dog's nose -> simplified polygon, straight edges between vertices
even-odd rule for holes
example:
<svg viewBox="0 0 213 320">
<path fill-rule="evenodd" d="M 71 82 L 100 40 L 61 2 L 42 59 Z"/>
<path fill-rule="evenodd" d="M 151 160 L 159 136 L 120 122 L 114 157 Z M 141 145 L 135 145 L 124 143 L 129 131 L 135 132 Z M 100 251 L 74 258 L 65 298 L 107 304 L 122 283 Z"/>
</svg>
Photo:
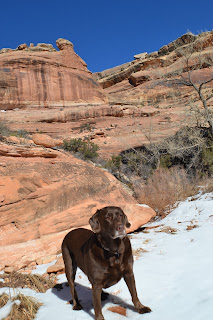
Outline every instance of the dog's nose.
<svg viewBox="0 0 213 320">
<path fill-rule="evenodd" d="M 119 231 L 123 231 L 124 230 L 124 226 L 121 224 L 120 223 L 117 227 L 118 232 Z"/>
</svg>

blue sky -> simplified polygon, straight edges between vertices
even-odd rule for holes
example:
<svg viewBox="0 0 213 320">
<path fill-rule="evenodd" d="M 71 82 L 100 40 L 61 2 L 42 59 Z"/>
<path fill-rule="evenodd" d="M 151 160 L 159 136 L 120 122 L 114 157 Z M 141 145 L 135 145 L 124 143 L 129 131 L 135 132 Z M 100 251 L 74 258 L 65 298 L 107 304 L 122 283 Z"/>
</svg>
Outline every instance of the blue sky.
<svg viewBox="0 0 213 320">
<path fill-rule="evenodd" d="M 184 0 L 173 1 L 135 0 L 130 1 L 124 0 L 98 0 L 65 0 L 33 0 L 2 0 L 0 8 L 0 48 L 16 48 L 19 44 L 24 43 L 30 44 L 31 42 L 35 44 L 39 42 L 52 43 L 55 47 L 55 41 L 60 37 L 68 39 L 73 42 L 75 51 L 86 61 L 89 70 L 93 72 L 100 71 L 133 60 L 133 55 L 143 52 L 152 52 L 157 50 L 164 45 L 174 40 L 189 30 L 196 34 L 204 31 L 213 29 L 213 0 Z"/>
</svg>

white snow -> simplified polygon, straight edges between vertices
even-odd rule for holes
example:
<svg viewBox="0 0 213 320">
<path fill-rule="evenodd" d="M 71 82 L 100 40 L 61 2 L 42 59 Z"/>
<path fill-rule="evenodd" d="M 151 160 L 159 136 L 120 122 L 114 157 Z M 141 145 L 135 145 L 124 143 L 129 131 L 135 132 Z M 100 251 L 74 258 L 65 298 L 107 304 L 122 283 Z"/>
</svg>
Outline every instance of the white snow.
<svg viewBox="0 0 213 320">
<path fill-rule="evenodd" d="M 158 320 L 213 320 L 213 314 L 213 193 L 210 194 L 198 195 L 197 199 L 189 198 L 178 205 L 166 218 L 145 225 L 156 228 L 148 229 L 148 233 L 142 232 L 131 235 L 131 242 L 134 250 L 142 248 L 148 252 L 141 252 L 141 256 L 134 261 L 134 271 L 138 293 L 141 302 L 152 309 L 152 313 L 140 315 L 134 311 L 129 292 L 123 280 L 106 290 L 110 295 L 108 299 L 102 303 L 102 309 L 105 319 L 114 320 L 126 319 L 121 315 L 113 313 L 107 309 L 111 306 L 118 305 L 127 308 L 127 318 L 135 319 Z M 35 297 L 44 303 L 36 315 L 36 320 L 57 320 L 94 319 L 91 288 L 86 276 L 79 269 L 76 276 L 77 291 L 84 309 L 80 311 L 73 311 L 71 305 L 66 303 L 71 299 L 69 287 L 65 285 L 66 279 L 63 274 L 58 277 L 60 283 L 63 283 L 63 290 L 50 289 L 44 294 L 28 289 L 19 289 L 19 292 Z M 177 229 L 174 234 L 163 232 L 166 227 Z M 8 288 L 1 288 L 0 293 L 9 292 Z M 190 230 L 186 228 L 194 225 L 198 226 Z M 43 267 L 38 271 L 43 272 L 47 266 Z M 0 314 L 1 318 L 2 308 Z"/>
<path fill-rule="evenodd" d="M 56 260 L 55 260 L 51 262 L 46 264 L 38 265 L 37 264 L 36 269 L 35 268 L 32 272 L 32 274 L 36 274 L 41 275 L 45 273 L 48 267 L 54 265 L 56 262 Z"/>
</svg>

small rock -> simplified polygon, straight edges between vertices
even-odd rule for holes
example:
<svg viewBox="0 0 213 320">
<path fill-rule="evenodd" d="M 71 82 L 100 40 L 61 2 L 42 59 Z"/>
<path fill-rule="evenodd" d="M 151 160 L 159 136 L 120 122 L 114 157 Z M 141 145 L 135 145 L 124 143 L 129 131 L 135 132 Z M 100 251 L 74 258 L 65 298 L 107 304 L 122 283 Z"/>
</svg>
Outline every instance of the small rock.
<svg viewBox="0 0 213 320">
<path fill-rule="evenodd" d="M 55 265 L 48 267 L 47 272 L 48 273 L 56 273 L 64 270 L 64 265 L 60 264 L 55 264 Z"/>
<path fill-rule="evenodd" d="M 40 47 L 47 49 L 47 50 L 52 49 L 53 49 L 53 45 L 51 44 L 42 43 L 38 43 L 37 46 Z"/>
<path fill-rule="evenodd" d="M 12 266 L 7 266 L 4 268 L 4 272 L 9 274 L 10 273 L 11 273 L 17 270 L 17 268 Z"/>
<path fill-rule="evenodd" d="M 118 306 L 114 306 L 116 307 L 109 307 L 108 310 L 112 312 L 117 313 L 121 315 L 126 316 L 126 309 L 122 307 Z"/>
</svg>

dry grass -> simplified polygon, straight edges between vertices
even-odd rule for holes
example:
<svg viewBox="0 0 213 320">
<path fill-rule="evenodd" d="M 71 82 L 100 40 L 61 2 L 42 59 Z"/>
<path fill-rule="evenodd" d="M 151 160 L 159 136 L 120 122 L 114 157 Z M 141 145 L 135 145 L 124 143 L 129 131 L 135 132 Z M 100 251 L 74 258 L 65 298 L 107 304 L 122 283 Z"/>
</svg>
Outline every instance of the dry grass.
<svg viewBox="0 0 213 320">
<path fill-rule="evenodd" d="M 26 296 L 22 294 L 19 294 L 19 295 L 13 298 L 12 301 L 17 300 L 21 301 L 19 305 L 15 304 L 13 306 L 11 312 L 8 317 L 7 317 L 3 320 L 30 320 L 34 319 L 39 308 L 42 304 L 34 298 L 29 296 Z M 0 307 L 2 307 L 6 304 L 9 299 L 8 295 L 4 294 L 3 293 L 0 297 Z"/>
<path fill-rule="evenodd" d="M 52 281 L 44 278 L 42 276 L 30 274 L 22 274 L 17 272 L 13 272 L 9 274 L 4 274 L 0 275 L 0 276 L 4 281 L 5 282 L 0 282 L 0 288 L 2 287 L 19 288 L 17 287 L 26 288 L 30 288 L 38 292 L 44 293 L 50 288 L 54 287 L 55 285 L 56 284 Z"/>
<path fill-rule="evenodd" d="M 137 260 L 142 254 L 143 253 L 149 252 L 145 249 L 141 248 L 138 249 L 134 250 L 133 251 L 133 257 L 134 255 Z"/>
<path fill-rule="evenodd" d="M 155 230 L 155 232 L 164 232 L 170 234 L 176 234 L 178 230 L 176 228 L 168 227 L 170 226 L 166 226 L 164 227 L 160 230 Z"/>
<path fill-rule="evenodd" d="M 170 169 L 166 169 L 160 168 L 153 173 L 152 177 L 148 179 L 146 184 L 138 190 L 135 190 L 138 199 L 140 203 L 144 203 L 148 205 L 153 208 L 156 212 L 158 216 L 164 216 L 166 211 L 168 213 L 174 204 L 178 201 L 184 200 L 184 199 L 197 193 L 198 191 L 197 183 L 194 183 L 188 179 L 187 175 L 183 169 L 175 168 Z"/>
<path fill-rule="evenodd" d="M 8 303 L 9 298 L 7 294 L 4 293 L 0 295 L 0 308 L 2 308 L 5 304 L 6 306 L 7 301 Z"/>
<path fill-rule="evenodd" d="M 195 224 L 194 225 L 192 224 L 190 225 L 188 225 L 186 229 L 187 231 L 191 230 L 195 228 L 198 228 L 200 226 Z"/>
<path fill-rule="evenodd" d="M 205 193 L 209 193 L 213 192 L 213 180 L 211 176 L 211 178 L 207 178 L 205 177 L 201 179 L 200 183 L 202 192 Z"/>
</svg>

